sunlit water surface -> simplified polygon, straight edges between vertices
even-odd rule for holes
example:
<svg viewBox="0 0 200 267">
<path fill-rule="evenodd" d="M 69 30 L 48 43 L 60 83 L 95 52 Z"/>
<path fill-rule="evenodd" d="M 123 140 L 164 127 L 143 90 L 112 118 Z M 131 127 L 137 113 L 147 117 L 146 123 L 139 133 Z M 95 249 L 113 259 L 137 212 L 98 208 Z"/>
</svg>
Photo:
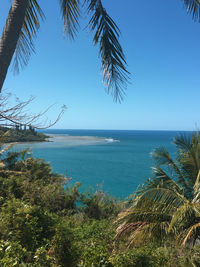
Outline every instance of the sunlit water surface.
<svg viewBox="0 0 200 267">
<path fill-rule="evenodd" d="M 160 146 L 165 146 L 175 156 L 175 148 L 172 142 L 174 137 L 181 132 L 169 131 L 131 131 L 97 130 L 49 130 L 45 132 L 52 135 L 49 142 L 17 144 L 12 150 L 23 149 L 29 147 L 35 157 L 42 158 L 51 163 L 54 172 L 65 174 L 72 178 L 72 182 L 80 181 L 82 185 L 82 190 L 86 189 L 90 186 L 94 187 L 98 186 L 103 187 L 103 190 L 114 196 L 121 197 L 125 197 L 133 193 L 139 184 L 143 183 L 145 179 L 151 177 L 153 162 L 151 156 L 151 152 L 156 148 Z"/>
</svg>

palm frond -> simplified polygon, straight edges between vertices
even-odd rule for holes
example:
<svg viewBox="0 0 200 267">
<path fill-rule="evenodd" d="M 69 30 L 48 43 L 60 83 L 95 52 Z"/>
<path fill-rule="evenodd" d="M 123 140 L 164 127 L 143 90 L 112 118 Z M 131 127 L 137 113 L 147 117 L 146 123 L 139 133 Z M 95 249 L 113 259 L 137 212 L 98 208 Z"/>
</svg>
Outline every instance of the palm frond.
<svg viewBox="0 0 200 267">
<path fill-rule="evenodd" d="M 154 209 L 137 209 L 129 210 L 129 213 L 123 215 L 124 217 L 119 216 L 117 223 L 121 223 L 117 229 L 115 239 L 115 246 L 117 241 L 123 237 L 128 237 L 128 242 L 127 249 L 133 244 L 143 243 L 146 239 L 157 239 L 159 240 L 168 234 L 168 228 L 171 217 L 169 214 L 162 212 L 162 210 L 156 210 L 154 205 Z"/>
<path fill-rule="evenodd" d="M 115 223 L 120 226 L 117 228 L 116 241 L 124 236 L 128 236 L 128 247 L 133 244 L 139 243 L 138 238 L 140 238 L 140 242 L 143 242 L 147 239 L 163 239 L 169 234 L 168 229 L 173 215 L 177 208 L 181 206 L 186 202 L 185 198 L 181 195 L 175 190 L 166 188 L 154 188 L 148 190 L 142 194 L 136 197 L 132 207 L 131 207 L 120 214 Z M 171 231 L 171 233 L 175 231 Z"/>
<path fill-rule="evenodd" d="M 174 175 L 178 177 L 178 181 L 179 183 L 184 185 L 185 187 L 185 181 L 184 177 L 181 172 L 179 168 L 175 162 L 170 155 L 167 149 L 163 147 L 161 147 L 157 149 L 152 153 L 153 159 L 155 162 L 157 167 L 158 165 L 159 167 L 164 165 L 168 168 L 171 173 L 172 177 Z"/>
<path fill-rule="evenodd" d="M 179 135 L 174 141 L 177 147 L 178 152 L 176 160 L 175 162 L 168 152 L 168 150 L 162 147 L 155 150 L 152 154 L 154 160 L 156 164 L 156 168 L 154 168 L 154 172 L 155 176 L 160 178 L 168 175 L 173 179 L 183 188 L 186 195 L 192 197 L 193 186 L 195 182 L 198 171 L 200 167 L 200 153 L 199 140 L 197 143 L 197 138 L 195 137 L 193 142 L 191 136 L 187 137 L 183 135 L 181 136 Z"/>
<path fill-rule="evenodd" d="M 35 38 L 40 27 L 40 19 L 44 19 L 44 15 L 39 5 L 36 0 L 29 0 L 29 1 L 24 21 L 17 45 L 13 61 L 13 72 L 18 73 L 20 69 L 27 65 L 27 64 L 32 53 L 34 53 L 34 46 L 33 39 Z"/>
<path fill-rule="evenodd" d="M 187 181 L 185 181 L 185 177 L 180 173 L 178 173 L 178 178 L 176 183 L 172 178 L 171 180 L 170 176 L 160 167 L 158 166 L 153 168 L 152 168 L 155 178 L 152 180 L 156 181 L 154 182 L 154 188 L 156 187 L 160 187 L 172 189 L 180 194 L 185 195 L 185 192 L 190 191 L 190 187 L 188 185 Z M 153 187 L 149 187 L 149 188 L 153 188 Z M 155 183 L 156 182 L 157 180 L 157 183 Z"/>
<path fill-rule="evenodd" d="M 163 147 L 158 147 L 160 148 L 155 149 L 151 154 L 154 161 L 155 161 L 156 165 L 160 166 L 168 164 L 170 165 L 173 164 L 173 161 L 167 149 Z"/>
<path fill-rule="evenodd" d="M 128 250 L 132 245 L 139 246 L 150 240 L 154 241 L 155 240 L 158 245 L 158 243 L 163 243 L 165 239 L 165 238 L 169 236 L 169 233 L 167 232 L 168 226 L 168 222 L 164 222 L 158 223 L 159 222 L 156 222 L 152 223 L 143 223 L 138 225 L 138 227 L 131 232 L 127 232 L 127 235 L 123 234 L 123 236 L 127 236 L 128 237 L 128 241 L 127 248 Z M 115 244 L 118 240 L 116 237 L 115 242 Z"/>
<path fill-rule="evenodd" d="M 79 22 L 80 10 L 79 6 L 80 4 L 80 0 L 59 0 L 61 11 L 64 22 L 64 32 L 69 35 L 73 40 L 79 28 Z"/>
<path fill-rule="evenodd" d="M 179 227 L 179 232 L 182 226 L 183 229 L 185 227 L 183 226 L 188 224 L 186 223 L 192 219 L 190 218 L 194 218 L 195 216 L 195 212 L 193 207 L 190 202 L 186 202 L 188 203 L 185 203 L 181 206 L 177 208 L 177 209 L 174 213 L 172 217 L 172 219 L 169 226 L 169 232 L 170 232 L 172 228 L 176 225 L 180 226 Z"/>
<path fill-rule="evenodd" d="M 162 242 L 163 242 L 165 237 L 168 236 L 169 232 L 168 234 L 169 221 L 165 221 L 159 222 L 160 221 L 156 221 L 154 222 L 149 224 L 144 227 L 143 230 L 145 234 L 146 237 L 148 237 L 148 239 L 156 240 Z"/>
<path fill-rule="evenodd" d="M 156 165 L 154 169 L 154 179 L 148 179 L 144 185 L 137 191 L 131 202 L 132 206 L 126 209 L 123 213 L 119 214 L 118 218 L 116 222 L 119 226 L 121 223 L 122 228 L 118 227 L 117 232 L 118 236 L 126 235 L 126 242 L 128 238 L 129 245 L 134 244 L 138 245 L 139 243 L 151 238 L 152 240 L 169 238 L 170 241 L 172 236 L 178 242 L 185 246 L 187 242 L 192 242 L 192 246 L 200 237 L 200 151 L 200 136 L 199 132 L 195 132 L 188 136 L 178 136 L 174 141 L 177 147 L 177 156 L 175 162 L 166 149 L 162 148 L 157 149 L 153 154 Z"/>
<path fill-rule="evenodd" d="M 194 195 L 198 193 L 200 193 L 200 169 L 199 171 L 194 185 Z"/>
<path fill-rule="evenodd" d="M 101 62 L 103 73 L 103 81 L 105 82 L 107 89 L 107 93 L 111 92 L 113 96 L 115 101 L 121 101 L 125 92 L 126 87 L 129 77 L 129 73 L 126 68 L 127 64 L 125 58 L 122 48 L 118 40 L 120 33 L 119 29 L 116 24 L 103 7 L 101 1 L 102 0 L 85 0 L 88 4 L 88 13 L 92 14 L 89 24 L 91 31 L 96 31 L 93 40 L 96 46 L 99 42 L 100 48 L 100 52 Z"/>
<path fill-rule="evenodd" d="M 173 142 L 177 147 L 179 151 L 181 150 L 185 151 L 189 151 L 192 147 L 192 140 L 190 135 L 182 134 L 177 135 L 174 139 Z"/>
<path fill-rule="evenodd" d="M 164 205 L 166 209 L 170 207 L 167 206 L 169 205 L 172 207 L 176 208 L 182 205 L 187 201 L 187 199 L 177 191 L 172 188 L 171 189 L 167 188 L 152 188 L 143 193 L 140 197 L 138 201 L 138 203 L 141 202 L 141 203 L 146 199 L 152 200 L 156 203 L 164 204 Z"/>
<path fill-rule="evenodd" d="M 184 3 L 187 9 L 187 12 L 192 15 L 192 16 L 194 20 L 199 20 L 200 22 L 200 1 L 198 0 L 184 0 Z"/>
<path fill-rule="evenodd" d="M 189 239 L 190 239 L 195 230 L 200 227 L 200 223 L 196 223 L 198 224 L 193 225 L 189 230 L 186 236 L 183 241 L 182 246 L 184 247 Z"/>
<path fill-rule="evenodd" d="M 200 137 L 199 132 L 193 132 L 192 135 L 184 136 L 186 135 L 180 135 L 176 138 L 175 139 L 174 143 L 176 144 L 178 150 L 178 154 L 177 159 L 179 165 L 183 176 L 184 176 L 187 181 L 188 186 L 190 187 L 190 191 L 194 190 L 193 189 L 194 184 L 200 168 Z"/>
<path fill-rule="evenodd" d="M 174 190 L 180 193 L 180 194 L 184 194 L 184 192 L 180 185 L 170 178 L 166 171 L 164 171 L 161 167 L 157 166 L 158 167 L 152 167 L 153 174 L 153 178 L 151 179 L 147 179 L 142 186 L 137 189 L 136 194 L 136 195 L 140 195 L 152 188 L 169 188 Z"/>
<path fill-rule="evenodd" d="M 200 203 L 198 202 L 196 202 L 192 201 L 192 206 L 195 213 L 195 217 L 199 219 L 200 217 Z"/>
<path fill-rule="evenodd" d="M 148 223 L 144 222 L 133 222 L 131 223 L 125 223 L 121 225 L 117 228 L 117 233 L 115 237 L 115 239 L 119 239 L 121 236 L 126 234 L 127 233 L 133 232 L 135 235 L 135 231 L 136 231 Z"/>
</svg>

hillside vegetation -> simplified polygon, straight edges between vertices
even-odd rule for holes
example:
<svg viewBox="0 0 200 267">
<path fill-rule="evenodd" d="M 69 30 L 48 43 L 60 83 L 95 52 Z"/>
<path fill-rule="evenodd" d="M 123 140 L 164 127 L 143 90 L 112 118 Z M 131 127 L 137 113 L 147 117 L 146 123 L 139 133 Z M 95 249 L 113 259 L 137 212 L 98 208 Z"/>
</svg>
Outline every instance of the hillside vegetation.
<svg viewBox="0 0 200 267">
<path fill-rule="evenodd" d="M 47 135 L 38 132 L 33 128 L 31 127 L 30 126 L 28 130 L 26 127 L 24 128 L 18 126 L 14 128 L 0 127 L 0 135 L 7 133 L 5 134 L 4 141 L 5 143 L 16 142 L 39 142 L 46 141 L 48 137 Z"/>
<path fill-rule="evenodd" d="M 198 135 L 187 139 L 185 150 L 182 142 L 182 150 L 178 150 L 178 163 L 170 161 L 170 157 L 162 157 L 163 161 L 159 160 L 156 173 L 157 175 L 130 198 L 126 201 L 119 201 L 107 195 L 97 188 L 81 194 L 79 183 L 71 184 L 70 178 L 53 173 L 50 165 L 43 160 L 30 157 L 25 151 L 9 153 L 1 159 L 0 180 L 0 266 L 46 266 L 61 267 L 67 266 L 88 267 L 92 266 L 111 267 L 148 267 L 199 266 L 200 258 L 200 249 L 198 244 L 200 219 L 199 212 L 198 192 L 195 196 L 196 202 L 189 201 L 194 197 L 184 190 L 184 180 L 188 186 L 193 184 L 196 189 L 199 185 L 199 179 L 189 183 L 190 176 L 186 175 L 187 171 L 198 170 L 197 164 L 199 164 L 200 139 Z M 184 175 L 177 185 L 168 175 L 166 164 L 169 169 L 174 168 L 175 172 L 181 177 L 177 167 Z M 167 195 L 159 196 L 159 192 L 166 189 Z M 165 164 L 165 177 L 161 170 L 161 164 Z M 183 200 L 178 202 L 175 197 L 179 196 Z M 154 187 L 158 190 L 152 198 Z M 193 155 L 194 163 L 188 155 Z M 160 153 L 159 157 L 164 155 Z"/>
</svg>

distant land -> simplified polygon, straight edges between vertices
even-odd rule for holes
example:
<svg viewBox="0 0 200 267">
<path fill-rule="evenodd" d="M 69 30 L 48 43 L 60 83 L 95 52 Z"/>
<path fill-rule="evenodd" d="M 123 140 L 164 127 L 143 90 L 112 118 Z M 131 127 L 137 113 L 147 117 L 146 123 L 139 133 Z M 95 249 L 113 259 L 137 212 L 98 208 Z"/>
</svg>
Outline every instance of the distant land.
<svg viewBox="0 0 200 267">
<path fill-rule="evenodd" d="M 36 131 L 33 127 L 29 126 L 30 127 L 16 125 L 16 126 L 12 128 L 6 127 L 0 127 L 0 134 L 1 136 L 4 135 L 3 140 L 3 142 L 7 143 L 14 142 L 41 142 L 48 141 L 49 136 L 47 135 Z"/>
</svg>

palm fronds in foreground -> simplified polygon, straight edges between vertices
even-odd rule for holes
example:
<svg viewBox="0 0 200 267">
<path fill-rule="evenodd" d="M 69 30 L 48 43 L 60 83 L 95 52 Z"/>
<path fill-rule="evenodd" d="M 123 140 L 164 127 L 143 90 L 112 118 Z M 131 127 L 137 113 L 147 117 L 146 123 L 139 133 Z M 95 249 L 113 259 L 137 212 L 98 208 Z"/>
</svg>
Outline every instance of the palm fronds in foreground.
<svg viewBox="0 0 200 267">
<path fill-rule="evenodd" d="M 170 155 L 166 148 L 162 148 L 156 149 L 152 154 L 155 162 L 154 175 L 153 179 L 146 182 L 136 194 L 132 202 L 132 206 L 119 215 L 116 222 L 118 226 L 116 237 L 116 242 L 122 237 L 126 238 L 128 245 L 138 245 L 150 239 L 161 243 L 171 239 L 175 240 L 183 246 L 187 244 L 194 245 L 196 241 L 200 238 L 200 137 L 199 133 L 195 132 L 190 136 L 181 135 L 175 138 L 174 143 L 177 149 L 176 162 Z"/>
<path fill-rule="evenodd" d="M 94 34 L 94 38 L 93 39 L 94 45 L 99 45 L 99 53 L 101 60 L 101 64 L 103 75 L 103 80 L 106 86 L 107 92 L 112 94 L 115 101 L 121 101 L 125 92 L 129 78 L 129 73 L 127 70 L 127 64 L 123 50 L 119 42 L 120 31 L 114 20 L 109 15 L 103 5 L 101 0 L 85 0 L 82 4 L 80 0 L 59 0 L 59 3 L 64 24 L 64 33 L 73 39 L 74 39 L 80 27 L 79 21 L 81 14 L 81 8 L 86 5 L 87 14 L 89 17 L 89 27 Z M 40 19 L 44 19 L 44 14 L 39 5 L 37 0 L 29 0 L 20 34 L 16 45 L 13 63 L 13 70 L 18 73 L 21 67 L 22 68 L 27 65 L 31 55 L 31 53 L 35 51 L 34 44 L 34 40 L 40 27 Z"/>
</svg>

